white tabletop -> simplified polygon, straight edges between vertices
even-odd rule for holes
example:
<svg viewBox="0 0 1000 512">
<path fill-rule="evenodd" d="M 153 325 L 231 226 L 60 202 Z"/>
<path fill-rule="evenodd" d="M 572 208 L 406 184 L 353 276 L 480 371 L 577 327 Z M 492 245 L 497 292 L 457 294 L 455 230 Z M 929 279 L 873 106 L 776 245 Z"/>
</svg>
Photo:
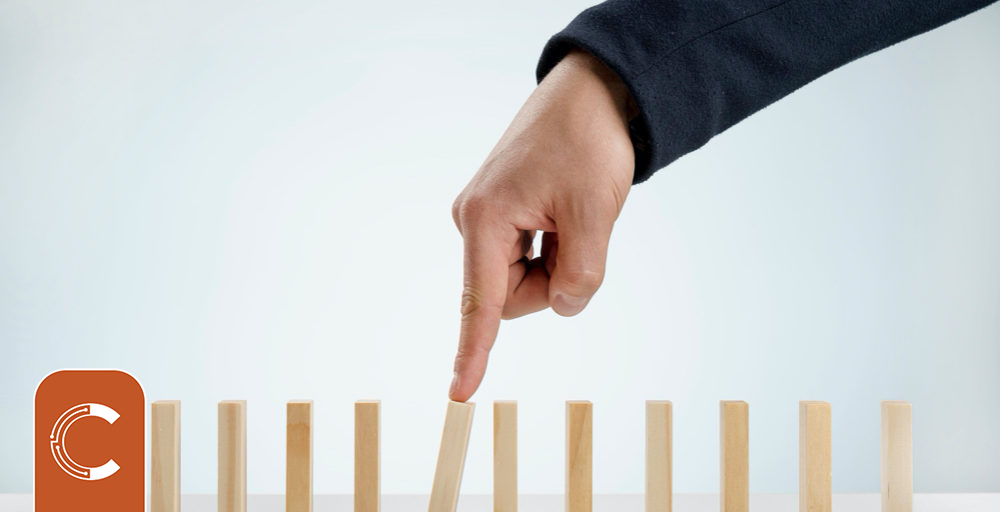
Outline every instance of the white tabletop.
<svg viewBox="0 0 1000 512">
<path fill-rule="evenodd" d="M 1000 508 L 1000 493 L 987 494 L 917 494 L 914 498 L 914 512 L 997 512 Z M 751 509 L 757 512 L 797 512 L 798 504 L 796 494 L 753 494 L 751 498 Z M 878 512 L 880 508 L 880 497 L 877 493 L 865 494 L 834 494 L 834 509 L 855 512 Z M 643 495 L 596 495 L 594 503 L 594 511 L 643 511 Z M 717 494 L 677 494 L 674 498 L 674 508 L 680 512 L 718 512 L 718 498 Z M 427 495 L 385 495 L 382 504 L 382 512 L 410 512 L 427 510 Z M 563 510 L 562 495 L 525 495 L 520 498 L 519 512 L 551 512 Z M 352 511 L 352 495 L 317 495 L 313 508 L 318 512 L 326 511 L 347 512 Z M 248 512 L 282 512 L 284 508 L 283 495 L 250 495 L 248 499 Z M 182 508 L 183 512 L 213 512 L 217 509 L 215 495 L 182 495 Z M 457 509 L 462 512 L 488 512 L 492 510 L 491 495 L 462 495 Z M 4 512 L 31 512 L 32 495 L 0 495 L 0 509 Z"/>
</svg>

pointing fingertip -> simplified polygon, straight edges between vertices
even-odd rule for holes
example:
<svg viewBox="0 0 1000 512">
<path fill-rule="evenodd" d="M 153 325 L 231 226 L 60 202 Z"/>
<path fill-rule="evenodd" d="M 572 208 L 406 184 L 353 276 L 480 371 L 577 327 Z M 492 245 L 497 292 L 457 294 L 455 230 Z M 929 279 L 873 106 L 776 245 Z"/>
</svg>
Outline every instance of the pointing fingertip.
<svg viewBox="0 0 1000 512">
<path fill-rule="evenodd" d="M 467 399 L 459 393 L 460 387 L 460 375 L 456 372 L 453 377 L 450 387 L 449 394 L 449 399 L 453 401 L 463 402 Z"/>
</svg>

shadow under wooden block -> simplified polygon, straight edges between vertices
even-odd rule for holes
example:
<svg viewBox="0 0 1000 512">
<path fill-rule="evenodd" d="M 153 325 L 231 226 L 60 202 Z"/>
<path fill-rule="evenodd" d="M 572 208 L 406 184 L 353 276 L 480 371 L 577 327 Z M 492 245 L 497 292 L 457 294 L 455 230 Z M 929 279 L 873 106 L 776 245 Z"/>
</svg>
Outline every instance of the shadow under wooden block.
<svg viewBox="0 0 1000 512">
<path fill-rule="evenodd" d="M 429 512 L 452 512 L 456 510 L 462 476 L 473 416 L 474 404 L 470 402 L 463 403 L 450 401 L 447 407 L 446 417 L 441 442 L 428 508 Z"/>
</svg>

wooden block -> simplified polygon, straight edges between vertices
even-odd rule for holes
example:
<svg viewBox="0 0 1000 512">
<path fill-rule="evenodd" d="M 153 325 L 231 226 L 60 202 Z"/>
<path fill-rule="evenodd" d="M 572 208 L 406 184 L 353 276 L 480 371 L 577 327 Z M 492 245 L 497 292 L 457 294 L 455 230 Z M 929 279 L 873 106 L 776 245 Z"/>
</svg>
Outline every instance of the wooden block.
<svg viewBox="0 0 1000 512">
<path fill-rule="evenodd" d="M 218 512 L 246 512 L 246 401 L 221 401 L 218 405 Z"/>
<path fill-rule="evenodd" d="M 882 401 L 881 406 L 881 497 L 883 512 L 912 512 L 913 483 L 912 476 L 912 439 L 911 406 L 907 401 Z"/>
<path fill-rule="evenodd" d="M 646 468 L 645 511 L 650 512 L 671 512 L 672 506 L 672 403 L 668 401 L 651 401 L 646 401 Z"/>
<path fill-rule="evenodd" d="M 586 401 L 566 401 L 566 483 L 565 512 L 592 512 L 592 485 L 593 475 L 592 466 L 593 428 L 592 424 L 593 412 L 592 402 Z"/>
<path fill-rule="evenodd" d="M 493 405 L 494 437 L 494 512 L 516 512 L 518 505 L 517 433 L 517 401 L 495 401 Z"/>
<path fill-rule="evenodd" d="M 748 405 L 745 401 L 720 401 L 720 499 L 722 512 L 748 512 L 749 506 Z"/>
<path fill-rule="evenodd" d="M 354 512 L 378 512 L 380 508 L 380 401 L 359 401 L 355 403 L 354 505 Z"/>
<path fill-rule="evenodd" d="M 175 400 L 153 401 L 151 408 L 151 428 L 150 505 L 150 512 L 180 512 L 180 402 Z"/>
<path fill-rule="evenodd" d="M 286 430 L 286 512 L 311 512 L 313 507 L 313 494 L 312 490 L 313 478 L 313 401 L 288 401 L 286 408 L 287 425 Z"/>
<path fill-rule="evenodd" d="M 429 504 L 428 512 L 452 512 L 456 510 L 465 459 L 471 428 L 474 408 L 474 404 L 470 402 L 465 403 L 449 401 Z"/>
<path fill-rule="evenodd" d="M 800 401 L 799 450 L 799 512 L 832 512 L 831 461 L 831 409 L 829 403 L 820 401 Z"/>
</svg>

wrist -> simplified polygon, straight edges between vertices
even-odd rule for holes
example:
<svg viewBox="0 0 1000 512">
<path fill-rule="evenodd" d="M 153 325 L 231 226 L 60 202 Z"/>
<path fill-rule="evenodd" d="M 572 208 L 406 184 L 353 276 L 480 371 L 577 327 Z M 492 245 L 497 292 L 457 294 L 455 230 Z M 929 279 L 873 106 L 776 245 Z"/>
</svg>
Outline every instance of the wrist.
<svg viewBox="0 0 1000 512">
<path fill-rule="evenodd" d="M 572 74 L 579 75 L 582 79 L 597 83 L 605 90 L 616 109 L 626 123 L 638 115 L 638 111 L 626 85 L 617 74 L 600 60 L 591 54 L 581 49 L 575 49 L 570 51 L 559 65 L 570 67 Z"/>
</svg>

